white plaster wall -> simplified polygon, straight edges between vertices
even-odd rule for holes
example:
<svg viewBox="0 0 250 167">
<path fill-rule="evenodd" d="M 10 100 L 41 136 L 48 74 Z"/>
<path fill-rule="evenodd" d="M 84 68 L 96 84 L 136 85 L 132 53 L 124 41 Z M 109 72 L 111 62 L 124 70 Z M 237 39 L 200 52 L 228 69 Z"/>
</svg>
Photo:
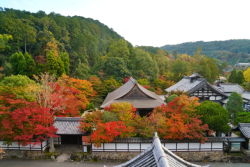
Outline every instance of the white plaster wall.
<svg viewBox="0 0 250 167">
<path fill-rule="evenodd" d="M 176 143 L 165 143 L 165 147 L 170 150 L 174 149 L 175 151 L 176 149 Z"/>
<path fill-rule="evenodd" d="M 138 143 L 129 143 L 129 150 L 132 151 L 140 151 L 140 144 Z"/>
<path fill-rule="evenodd" d="M 188 151 L 188 143 L 177 143 L 177 151 Z"/>
<path fill-rule="evenodd" d="M 103 143 L 101 143 L 101 147 L 99 147 L 99 148 L 94 146 L 94 144 L 92 144 L 92 149 L 94 149 L 94 151 L 103 151 Z"/>
<path fill-rule="evenodd" d="M 199 151 L 200 145 L 200 143 L 189 143 L 189 151 Z"/>
<path fill-rule="evenodd" d="M 106 151 L 115 151 L 115 143 L 104 143 L 105 152 Z"/>
<path fill-rule="evenodd" d="M 117 146 L 117 151 L 128 151 L 128 143 L 117 143 L 116 148 Z"/>
<path fill-rule="evenodd" d="M 201 151 L 211 151 L 211 143 L 204 143 L 206 144 L 201 144 Z"/>
<path fill-rule="evenodd" d="M 223 143 L 212 143 L 212 146 L 213 150 L 223 150 Z"/>
<path fill-rule="evenodd" d="M 141 144 L 141 148 L 142 150 L 146 149 L 152 145 L 149 143 L 143 143 Z"/>
</svg>

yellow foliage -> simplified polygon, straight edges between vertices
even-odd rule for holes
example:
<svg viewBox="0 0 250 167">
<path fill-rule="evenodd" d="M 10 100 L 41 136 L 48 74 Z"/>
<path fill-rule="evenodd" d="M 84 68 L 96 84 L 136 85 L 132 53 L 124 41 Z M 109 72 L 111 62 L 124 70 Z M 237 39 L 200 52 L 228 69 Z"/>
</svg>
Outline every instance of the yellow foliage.
<svg viewBox="0 0 250 167">
<path fill-rule="evenodd" d="M 59 49 L 57 44 L 55 40 L 52 42 L 51 41 L 46 44 L 46 50 L 45 48 L 46 52 L 52 51 L 55 57 L 58 58 L 59 54 Z"/>
<path fill-rule="evenodd" d="M 249 82 L 250 80 L 250 68 L 247 69 L 247 70 L 243 72 L 243 73 L 245 80 Z"/>
</svg>

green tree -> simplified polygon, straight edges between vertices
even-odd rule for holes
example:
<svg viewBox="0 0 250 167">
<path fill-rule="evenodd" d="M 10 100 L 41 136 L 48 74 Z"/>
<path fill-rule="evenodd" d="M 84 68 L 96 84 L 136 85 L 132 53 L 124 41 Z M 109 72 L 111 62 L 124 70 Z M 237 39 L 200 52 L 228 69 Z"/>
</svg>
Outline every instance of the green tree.
<svg viewBox="0 0 250 167">
<path fill-rule="evenodd" d="M 26 75 L 27 67 L 26 61 L 24 56 L 20 51 L 17 57 L 18 65 L 16 74 L 17 72 L 17 74 Z"/>
<path fill-rule="evenodd" d="M 64 72 L 65 74 L 65 69 L 64 64 L 60 57 L 56 58 L 51 50 L 47 56 L 47 60 L 46 67 L 48 73 L 51 74 L 56 74 L 57 77 L 60 77 Z"/>
<path fill-rule="evenodd" d="M 109 50 L 107 56 L 108 57 L 118 57 L 122 58 L 126 60 L 128 60 L 130 55 L 127 43 L 125 40 L 121 39 L 117 41 L 116 41 L 112 44 L 109 46 Z"/>
<path fill-rule="evenodd" d="M 150 80 L 152 80 L 158 78 L 159 73 L 159 69 L 158 69 L 156 61 L 150 56 L 150 54 L 142 50 L 143 49 L 136 48 L 135 51 L 135 56 L 131 58 L 131 60 L 129 64 L 129 69 L 131 70 L 132 74 L 135 78 L 146 78 Z"/>
<path fill-rule="evenodd" d="M 26 76 L 24 75 L 12 75 L 8 77 L 4 77 L 4 79 L 0 82 L 0 86 L 7 86 L 11 87 L 26 86 L 28 84 L 35 84 L 35 82 Z"/>
<path fill-rule="evenodd" d="M 26 65 L 26 75 L 31 78 L 33 76 L 35 69 L 35 65 L 36 67 L 35 62 L 32 58 L 28 53 L 27 51 L 24 56 L 25 57 Z"/>
<path fill-rule="evenodd" d="M 89 67 L 83 63 L 82 64 L 80 59 L 77 61 L 79 61 L 78 65 L 74 72 L 73 76 L 75 77 L 73 78 L 82 79 L 87 79 L 87 78 L 89 74 Z"/>
<path fill-rule="evenodd" d="M 109 78 L 111 79 L 104 80 L 102 83 L 102 89 L 100 93 L 99 91 L 99 95 L 103 97 L 104 99 L 107 95 L 107 94 L 115 90 L 121 86 L 122 86 L 122 83 L 117 81 L 113 78 Z"/>
<path fill-rule="evenodd" d="M 183 75 L 187 75 L 188 73 L 188 65 L 186 61 L 181 61 L 180 59 L 176 59 L 172 65 L 172 67 L 171 67 L 173 74 L 174 72 L 174 76 L 173 80 L 176 82 L 177 82 L 185 76 Z"/>
<path fill-rule="evenodd" d="M 130 76 L 131 74 L 129 70 L 128 71 L 127 66 L 125 62 L 122 58 L 118 57 L 109 57 L 105 62 L 102 68 L 103 70 L 107 75 L 108 76 L 115 76 L 116 78 L 116 80 L 122 80 L 123 77 Z"/>
<path fill-rule="evenodd" d="M 237 72 L 235 67 L 234 67 L 232 72 L 231 70 L 231 73 L 229 77 L 228 81 L 232 83 L 236 83 L 237 77 Z"/>
<path fill-rule="evenodd" d="M 237 72 L 236 83 L 240 84 L 240 85 L 244 83 L 245 79 L 244 81 L 244 76 L 242 71 L 241 70 Z"/>
<path fill-rule="evenodd" d="M 61 53 L 60 57 L 61 55 L 61 60 L 63 61 L 65 69 L 66 74 L 69 75 L 70 73 L 70 67 L 69 69 L 70 65 L 70 61 L 69 63 L 70 60 L 68 55 L 65 51 L 64 53 Z"/>
<path fill-rule="evenodd" d="M 10 56 L 10 61 L 12 68 L 13 71 L 11 72 L 15 75 L 19 74 L 18 73 L 18 64 L 19 66 L 18 55 L 20 54 L 17 53 L 15 53 Z"/>
<path fill-rule="evenodd" d="M 233 92 L 230 96 L 228 101 L 226 105 L 226 108 L 229 112 L 232 120 L 233 120 L 238 116 L 236 115 L 240 112 L 245 112 L 245 110 L 243 108 L 244 103 L 242 99 L 241 95 L 236 92 Z"/>
<path fill-rule="evenodd" d="M 242 123 L 250 123 L 250 112 L 242 112 L 238 113 L 236 118 L 234 120 L 235 124 Z"/>
<path fill-rule="evenodd" d="M 179 96 L 175 94 L 172 95 L 167 98 L 167 103 L 171 102 L 172 101 L 177 97 Z"/>
<path fill-rule="evenodd" d="M 197 113 L 203 116 L 199 119 L 201 119 L 203 124 L 207 124 L 209 127 L 209 129 L 211 129 L 215 131 L 216 132 L 216 136 L 220 136 L 221 133 L 228 133 L 231 129 L 229 125 L 228 126 L 229 120 L 229 112 L 219 104 L 214 102 L 208 101 L 203 101 L 197 108 Z"/>
</svg>

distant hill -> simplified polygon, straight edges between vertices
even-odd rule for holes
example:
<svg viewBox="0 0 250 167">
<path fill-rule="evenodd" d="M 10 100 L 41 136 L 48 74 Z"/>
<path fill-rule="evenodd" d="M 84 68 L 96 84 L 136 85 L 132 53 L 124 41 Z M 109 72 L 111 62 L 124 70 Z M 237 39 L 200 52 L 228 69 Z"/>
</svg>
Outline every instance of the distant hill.
<svg viewBox="0 0 250 167">
<path fill-rule="evenodd" d="M 231 65 L 233 65 L 238 62 L 250 62 L 250 40 L 246 39 L 242 39 L 240 40 L 233 40 L 219 41 L 203 42 L 205 41 L 190 42 L 174 45 L 166 45 L 161 47 L 161 49 L 163 49 L 167 50 L 171 53 L 173 53 L 173 51 L 177 51 L 178 54 L 185 54 L 190 55 L 192 56 L 195 52 L 199 45 L 202 49 L 202 54 L 204 54 L 210 57 L 218 59 Z"/>
</svg>

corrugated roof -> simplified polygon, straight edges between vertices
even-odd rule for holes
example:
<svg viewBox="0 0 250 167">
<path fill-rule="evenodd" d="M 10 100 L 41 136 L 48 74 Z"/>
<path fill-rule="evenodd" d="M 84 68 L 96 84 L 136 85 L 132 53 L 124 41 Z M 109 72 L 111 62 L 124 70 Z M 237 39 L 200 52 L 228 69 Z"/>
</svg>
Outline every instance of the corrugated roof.
<svg viewBox="0 0 250 167">
<path fill-rule="evenodd" d="M 136 108 L 154 108 L 161 105 L 161 104 L 165 103 L 160 97 L 153 92 L 150 91 L 146 89 L 142 86 L 138 84 L 136 80 L 131 77 L 129 81 L 119 88 L 112 92 L 108 94 L 108 95 L 101 106 L 100 107 L 100 108 L 104 108 L 115 102 L 120 102 L 118 103 L 124 102 L 128 102 L 132 104 Z M 124 96 L 128 93 L 129 93 L 132 88 L 134 88 L 134 86 L 137 86 L 141 92 L 142 92 L 146 95 L 152 99 L 137 99 L 121 98 Z"/>
<path fill-rule="evenodd" d="M 127 162 L 123 164 L 116 166 L 117 167 L 143 167 L 148 166 L 167 167 L 191 167 L 189 166 L 196 167 L 201 167 L 201 166 L 190 163 L 184 160 L 173 153 L 166 148 L 161 144 L 161 142 L 156 133 L 156 134 L 152 141 L 153 141 L 152 145 L 139 155 Z"/>
<path fill-rule="evenodd" d="M 80 124 L 81 117 L 55 117 L 53 125 L 58 129 L 56 133 L 56 134 L 60 135 L 63 134 L 76 135 L 78 134 L 81 135 L 85 133 L 81 132 L 79 128 L 77 128 L 81 125 Z"/>
</svg>

